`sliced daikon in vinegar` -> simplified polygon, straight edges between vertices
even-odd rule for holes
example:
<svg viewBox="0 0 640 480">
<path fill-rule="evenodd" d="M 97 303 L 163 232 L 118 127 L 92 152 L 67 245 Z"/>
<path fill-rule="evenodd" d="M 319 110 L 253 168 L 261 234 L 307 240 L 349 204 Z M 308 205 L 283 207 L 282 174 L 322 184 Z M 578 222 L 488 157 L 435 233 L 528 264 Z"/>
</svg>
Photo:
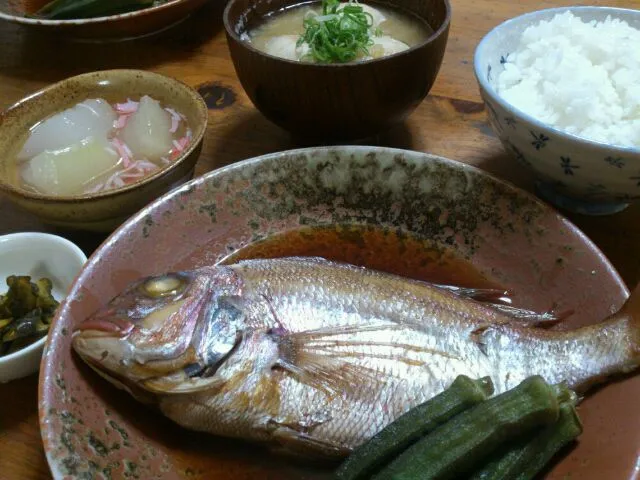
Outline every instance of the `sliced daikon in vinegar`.
<svg viewBox="0 0 640 480">
<path fill-rule="evenodd" d="M 27 140 L 18 155 L 19 161 L 34 157 L 47 150 L 51 151 L 63 149 L 71 145 L 75 144 L 88 137 L 102 137 L 106 139 L 109 133 L 113 128 L 114 121 L 117 119 L 117 115 L 109 103 L 102 99 L 87 99 L 73 107 L 53 115 L 34 126 Z"/>
<path fill-rule="evenodd" d="M 159 102 L 147 96 L 143 96 L 140 101 L 138 110 L 131 117 L 128 121 L 122 133 L 122 139 L 132 151 L 135 157 L 141 157 L 146 158 L 152 161 L 157 161 L 163 156 L 167 155 L 173 146 L 172 142 L 173 138 L 171 131 L 171 116 L 167 111 L 163 109 Z"/>
<path fill-rule="evenodd" d="M 25 163 L 22 173 L 23 180 L 33 188 L 44 194 L 64 196 L 82 194 L 87 187 L 104 177 L 115 169 L 119 160 L 119 155 L 108 143 L 105 139 L 90 137 L 68 147 L 57 150 L 46 150 Z"/>
</svg>

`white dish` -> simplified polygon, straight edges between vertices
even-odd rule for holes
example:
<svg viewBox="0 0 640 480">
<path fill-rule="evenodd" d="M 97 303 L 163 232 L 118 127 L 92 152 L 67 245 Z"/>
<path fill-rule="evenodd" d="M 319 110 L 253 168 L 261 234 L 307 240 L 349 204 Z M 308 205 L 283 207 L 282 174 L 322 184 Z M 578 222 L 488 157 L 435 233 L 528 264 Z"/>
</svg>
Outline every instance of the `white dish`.
<svg viewBox="0 0 640 480">
<path fill-rule="evenodd" d="M 81 249 L 71 242 L 61 237 L 49 234 L 32 232 L 26 232 L 0 236 L 0 292 L 4 293 L 8 288 L 5 282 L 6 277 L 13 275 L 30 275 L 34 281 L 45 276 L 53 282 L 53 296 L 60 302 L 66 295 L 71 284 L 87 259 Z M 0 383 L 23 377 L 38 371 L 44 345 L 46 341 L 46 336 L 32 344 L 14 353 L 0 357 Z"/>
<path fill-rule="evenodd" d="M 627 207 L 630 202 L 640 200 L 638 165 L 640 161 L 640 148 L 615 146 L 590 140 L 565 132 L 542 122 L 511 105 L 500 96 L 496 89 L 496 81 L 508 56 L 516 47 L 524 29 L 541 21 L 551 19 L 555 15 L 569 11 L 584 21 L 602 21 L 608 16 L 623 20 L 636 29 L 640 28 L 640 10 L 590 6 L 576 6 L 541 10 L 525 14 L 503 22 L 488 33 L 476 48 L 474 58 L 474 70 L 487 110 L 489 122 L 505 148 L 519 164 L 535 176 L 537 192 L 541 197 L 559 207 L 577 213 L 591 215 L 602 215 L 616 213 Z"/>
</svg>

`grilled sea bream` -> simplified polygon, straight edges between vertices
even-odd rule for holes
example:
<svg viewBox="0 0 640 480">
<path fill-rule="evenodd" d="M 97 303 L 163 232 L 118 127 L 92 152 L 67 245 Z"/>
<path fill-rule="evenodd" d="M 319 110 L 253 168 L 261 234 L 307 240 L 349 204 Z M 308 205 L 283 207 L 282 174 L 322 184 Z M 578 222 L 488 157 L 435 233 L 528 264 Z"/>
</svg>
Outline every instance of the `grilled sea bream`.
<svg viewBox="0 0 640 480">
<path fill-rule="evenodd" d="M 640 364 L 640 298 L 633 296 L 621 311 L 599 324 L 564 333 L 535 327 L 528 314 L 476 300 L 492 292 L 449 288 L 316 258 L 246 260 L 233 265 L 208 267 L 144 279 L 131 286 L 76 329 L 72 346 L 96 372 L 142 401 L 153 403 L 167 416 L 184 427 L 220 435 L 270 442 L 274 446 L 293 453 L 343 456 L 407 410 L 443 391 L 460 373 L 475 378 L 490 376 L 498 393 L 510 389 L 531 375 L 540 374 L 550 383 L 565 382 L 580 393 L 613 374 L 630 372 Z"/>
</svg>

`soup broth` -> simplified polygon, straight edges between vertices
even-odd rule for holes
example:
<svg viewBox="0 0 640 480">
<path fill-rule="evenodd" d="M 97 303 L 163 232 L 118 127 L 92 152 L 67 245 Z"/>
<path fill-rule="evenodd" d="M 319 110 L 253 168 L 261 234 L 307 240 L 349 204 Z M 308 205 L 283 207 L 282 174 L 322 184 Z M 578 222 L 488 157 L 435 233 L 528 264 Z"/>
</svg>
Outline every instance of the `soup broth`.
<svg viewBox="0 0 640 480">
<path fill-rule="evenodd" d="M 367 47 L 368 53 L 360 52 L 357 56 L 356 60 L 360 61 L 373 59 L 405 50 L 421 43 L 427 39 L 433 32 L 427 23 L 411 13 L 382 5 L 357 3 L 371 19 L 371 37 L 373 44 Z M 315 62 L 309 53 L 309 48 L 307 44 L 297 45 L 298 40 L 305 30 L 303 21 L 311 16 L 321 16 L 322 8 L 319 2 L 298 5 L 278 12 L 268 16 L 264 23 L 248 33 L 244 38 L 260 51 L 291 60 Z"/>
<path fill-rule="evenodd" d="M 260 241 L 250 244 L 226 257 L 221 263 L 228 264 L 251 258 L 278 258 L 292 256 L 316 256 L 335 261 L 344 262 L 419 280 L 471 288 L 501 288 L 478 271 L 470 262 L 463 259 L 452 250 L 437 246 L 426 240 L 392 230 L 363 226 L 341 225 L 318 227 L 308 227 L 277 234 Z"/>
</svg>

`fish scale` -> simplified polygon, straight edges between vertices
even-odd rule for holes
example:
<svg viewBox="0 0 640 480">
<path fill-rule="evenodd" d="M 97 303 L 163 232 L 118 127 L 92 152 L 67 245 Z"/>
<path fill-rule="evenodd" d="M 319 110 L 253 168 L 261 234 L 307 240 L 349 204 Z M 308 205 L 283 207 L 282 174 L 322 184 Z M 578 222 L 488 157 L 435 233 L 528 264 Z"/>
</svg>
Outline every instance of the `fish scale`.
<svg viewBox="0 0 640 480">
<path fill-rule="evenodd" d="M 140 398 L 140 391 L 152 395 L 163 413 L 184 427 L 226 436 L 266 442 L 280 450 L 306 455 L 343 456 L 409 409 L 445 390 L 460 373 L 475 378 L 491 376 L 497 393 L 508 390 L 532 375 L 541 375 L 550 383 L 564 382 L 580 393 L 611 375 L 635 370 L 640 360 L 640 301 L 635 293 L 623 309 L 601 323 L 572 331 L 548 331 L 522 322 L 522 318 L 537 318 L 531 311 L 520 317 L 468 297 L 483 297 L 472 290 L 456 291 L 422 282 L 315 258 L 258 259 L 172 274 L 170 285 L 179 279 L 182 288 L 155 296 L 144 292 L 148 281 L 158 286 L 157 278 L 140 280 L 110 303 L 123 308 L 103 310 L 78 327 L 72 343 L 77 352 L 106 378 Z M 171 342 L 157 331 L 176 331 L 179 335 Z M 117 311 L 131 312 L 129 320 L 113 313 Z"/>
</svg>

